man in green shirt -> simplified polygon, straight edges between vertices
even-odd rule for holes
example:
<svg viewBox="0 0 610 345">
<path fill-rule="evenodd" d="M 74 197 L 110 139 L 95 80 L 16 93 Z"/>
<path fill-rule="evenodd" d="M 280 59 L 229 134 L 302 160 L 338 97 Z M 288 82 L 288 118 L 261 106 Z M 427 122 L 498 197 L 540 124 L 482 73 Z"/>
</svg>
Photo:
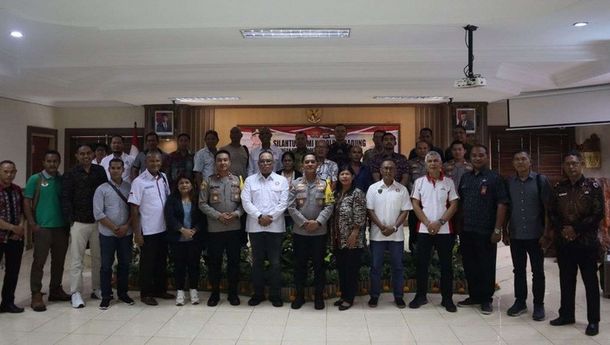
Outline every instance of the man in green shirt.
<svg viewBox="0 0 610 345">
<path fill-rule="evenodd" d="M 62 159 L 58 151 L 50 150 L 45 153 L 43 160 L 43 171 L 33 175 L 28 179 L 24 193 L 25 201 L 25 207 L 24 212 L 27 218 L 29 229 L 33 232 L 34 242 L 34 249 L 30 280 L 32 297 L 31 306 L 34 311 L 42 312 L 46 310 L 41 291 L 42 287 L 43 269 L 50 250 L 51 254 L 51 275 L 48 301 L 69 301 L 70 297 L 61 287 L 65 258 L 69 241 L 69 233 L 61 209 L 60 200 L 62 176 L 57 172 Z"/>
</svg>

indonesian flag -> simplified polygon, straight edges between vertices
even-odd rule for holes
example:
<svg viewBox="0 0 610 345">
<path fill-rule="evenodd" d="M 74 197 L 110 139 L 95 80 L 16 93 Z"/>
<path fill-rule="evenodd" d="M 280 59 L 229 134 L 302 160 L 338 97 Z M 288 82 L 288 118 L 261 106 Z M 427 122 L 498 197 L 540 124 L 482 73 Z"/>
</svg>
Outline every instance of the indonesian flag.
<svg viewBox="0 0 610 345">
<path fill-rule="evenodd" d="M 139 146 L 137 134 L 137 122 L 134 122 L 134 125 L 132 133 L 131 146 L 129 155 L 131 156 L 135 159 L 139 152 L 138 146 Z"/>
</svg>

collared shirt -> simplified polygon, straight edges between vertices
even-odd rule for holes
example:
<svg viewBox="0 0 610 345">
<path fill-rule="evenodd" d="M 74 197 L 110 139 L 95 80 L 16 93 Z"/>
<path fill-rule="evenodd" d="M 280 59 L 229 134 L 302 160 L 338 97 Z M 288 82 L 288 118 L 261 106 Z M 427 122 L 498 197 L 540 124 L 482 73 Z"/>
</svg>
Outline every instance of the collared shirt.
<svg viewBox="0 0 610 345">
<path fill-rule="evenodd" d="M 193 177 L 194 161 L 194 155 L 189 151 L 183 155 L 180 151 L 176 151 L 169 154 L 167 166 L 167 176 L 170 186 L 170 190 L 174 190 L 177 183 L 178 177 L 184 176 L 192 180 L 194 176 Z"/>
<path fill-rule="evenodd" d="M 65 173 L 63 179 L 61 199 L 62 203 L 62 208 L 64 219 L 70 223 L 75 222 L 86 223 L 90 224 L 96 222 L 93 213 L 93 196 L 97 187 L 107 181 L 107 176 L 102 167 L 98 165 L 91 165 L 88 174 L 83 167 L 79 164 L 70 171 Z"/>
<path fill-rule="evenodd" d="M 367 204 L 367 209 L 373 210 L 381 223 L 389 225 L 394 225 L 397 219 L 402 211 L 412 210 L 412 206 L 407 188 L 401 184 L 395 181 L 388 187 L 382 179 L 370 186 L 366 194 Z M 372 222 L 370 233 L 370 240 L 375 241 L 404 241 L 405 238 L 403 230 L 403 225 L 398 226 L 397 231 L 389 236 L 383 235 L 377 225 Z"/>
<path fill-rule="evenodd" d="M 158 176 L 153 176 L 147 169 L 133 181 L 131 190 L 128 201 L 133 204 L 139 206 L 140 217 L 142 233 L 145 235 L 152 235 L 166 231 L 166 225 L 164 215 L 164 206 L 170 192 L 168 183 L 165 174 L 160 172 Z"/>
<path fill-rule="evenodd" d="M 215 161 L 214 157 L 215 153 L 211 151 L 208 147 L 204 147 L 204 148 L 196 152 L 194 159 L 194 164 L 193 171 L 201 173 L 202 177 L 206 178 L 214 174 L 215 170 Z"/>
<path fill-rule="evenodd" d="M 0 186 L 0 218 L 6 222 L 15 225 L 19 225 L 23 216 L 23 196 L 21 188 L 14 184 L 4 187 Z M 0 243 L 5 243 L 9 238 L 15 240 L 20 238 L 8 230 L 0 229 Z"/>
<path fill-rule="evenodd" d="M 599 183 L 593 179 L 582 176 L 574 185 L 567 179 L 563 180 L 556 184 L 551 201 L 550 213 L 550 217 L 556 232 L 555 238 L 558 243 L 559 248 L 570 243 L 561 235 L 562 226 L 571 225 L 577 234 L 575 242 L 593 249 L 593 255 L 597 255 L 596 250 L 599 243 L 597 236 L 600 222 L 603 218 L 604 214 L 604 198 L 602 189 Z"/>
<path fill-rule="evenodd" d="M 548 204 L 551 192 L 547 177 L 534 172 L 530 172 L 526 179 L 522 180 L 519 176 L 510 176 L 507 181 L 508 191 L 511 201 L 511 207 L 508 227 L 511 238 L 520 240 L 539 239 L 543 234 L 545 222 L 544 204 Z"/>
<path fill-rule="evenodd" d="M 140 174 L 144 172 L 147 168 L 146 163 L 146 156 L 149 150 L 145 150 L 143 151 L 138 153 L 132 164 L 132 168 L 137 168 Z M 161 153 L 162 163 L 162 171 L 165 170 L 165 169 L 169 155 L 159 149 L 156 150 Z"/>
<path fill-rule="evenodd" d="M 325 197 L 326 181 L 316 177 L 314 181 L 308 181 L 305 177 L 301 177 L 292 182 L 288 204 L 288 211 L 295 224 L 293 228 L 294 233 L 305 236 L 315 236 L 327 234 L 327 223 L 333 211 L 333 202 L 327 202 Z M 311 232 L 304 229 L 303 224 L 308 220 L 315 220 L 322 225 L 315 231 Z"/>
<path fill-rule="evenodd" d="M 302 172 L 302 160 L 304 156 L 313 152 L 306 148 L 302 150 L 296 148 L 291 151 L 294 153 L 295 157 L 295 163 L 294 161 L 295 170 Z"/>
<path fill-rule="evenodd" d="M 453 181 L 441 173 L 438 179 L 434 179 L 429 175 L 424 176 L 417 179 L 413 186 L 412 198 L 420 201 L 421 208 L 427 219 L 431 221 L 439 220 L 448 208 L 449 202 L 456 200 L 458 198 Z M 453 232 L 449 221 L 440 227 L 439 234 L 449 234 Z M 418 220 L 417 229 L 419 233 L 429 233 L 426 225 Z"/>
<path fill-rule="evenodd" d="M 133 157 L 123 152 L 120 157 L 116 157 L 124 162 L 124 171 L 122 175 L 122 179 L 130 183 L 131 181 L 130 175 L 132 166 L 134 161 Z M 107 175 L 107 179 L 109 180 L 111 179 L 110 174 L 108 170 L 109 166 L 111 160 L 115 158 L 115 154 L 111 154 L 102 159 L 100 164 L 104 169 Z"/>
<path fill-rule="evenodd" d="M 241 197 L 243 209 L 248 214 L 246 226 L 246 231 L 251 233 L 262 232 L 266 232 L 281 233 L 285 232 L 285 225 L 284 212 L 288 206 L 289 188 L 288 181 L 283 177 L 273 172 L 266 178 L 260 173 L 250 176 L 246 179 L 244 187 L 241 193 Z M 269 226 L 263 227 L 257 222 L 260 215 L 268 215 L 272 217 L 272 222 Z"/>
<path fill-rule="evenodd" d="M 318 166 L 316 171 L 318 178 L 319 178 L 325 181 L 329 178 L 331 182 L 336 182 L 338 178 L 338 166 L 335 162 L 328 159 L 325 159 L 323 163 Z"/>
<path fill-rule="evenodd" d="M 399 183 L 402 179 L 402 175 L 410 173 L 408 161 L 404 155 L 394 152 L 393 151 L 390 155 L 383 153 L 376 155 L 373 160 L 371 165 L 372 173 L 380 173 L 380 167 L 384 160 L 389 159 L 393 161 L 396 165 L 396 173 L 395 180 Z"/>
<path fill-rule="evenodd" d="M 248 166 L 248 176 L 256 174 L 259 172 L 258 162 L 260 153 L 264 150 L 272 152 L 274 162 L 273 171 L 277 171 L 282 169 L 282 165 L 281 158 L 284 152 L 280 148 L 272 144 L 269 149 L 263 149 L 262 147 L 258 147 L 252 150 L 250 154 Z"/>
<path fill-rule="evenodd" d="M 223 177 L 217 174 L 204 179 L 201 185 L 199 197 L 199 209 L 207 216 L 208 222 L 208 232 L 219 232 L 237 230 L 241 229 L 240 217 L 243 213 L 243 209 L 241 205 L 241 194 L 239 177 L 231 174 Z M 225 225 L 217 219 L 224 212 L 231 212 L 238 216 L 229 223 Z"/>
<path fill-rule="evenodd" d="M 329 148 L 328 159 L 338 164 L 336 165 L 341 165 L 345 164 L 349 162 L 349 153 L 351 149 L 351 145 L 346 142 L 340 143 L 335 141 L 331 144 Z"/>
<path fill-rule="evenodd" d="M 470 156 L 470 151 L 472 147 L 472 145 L 468 143 L 464 142 L 463 145 L 465 150 L 465 154 L 464 157 L 468 160 Z M 448 147 L 445 151 L 445 159 L 446 161 L 450 161 L 454 159 L 453 158 L 451 147 Z"/>
<path fill-rule="evenodd" d="M 108 236 L 116 236 L 113 230 L 107 227 L 100 222 L 101 219 L 108 218 L 115 226 L 121 226 L 127 223 L 129 219 L 129 205 L 121 198 L 110 184 L 111 183 L 118 189 L 126 200 L 129 195 L 131 186 L 127 181 L 123 180 L 119 186 L 111 180 L 101 185 L 96 189 L 93 200 L 93 208 L 95 220 L 98 221 L 98 230 L 101 235 Z M 130 226 L 127 234 L 132 234 L 132 230 Z"/>
<path fill-rule="evenodd" d="M 31 176 L 27 181 L 24 193 L 24 197 L 32 200 L 32 205 L 36 194 L 37 189 L 39 188 L 38 202 L 34 211 L 34 217 L 37 224 L 42 228 L 56 228 L 63 227 L 67 225 L 62 213 L 61 204 L 62 175 L 53 176 L 49 175 L 44 169 L 42 172 Z"/>
<path fill-rule="evenodd" d="M 484 168 L 478 172 L 474 171 L 464 174 L 460 183 L 458 191 L 460 198 L 461 208 L 463 211 L 463 231 L 468 232 L 473 232 L 485 235 L 491 235 L 495 228 L 497 208 L 499 204 L 508 204 L 509 200 L 505 184 L 501 176 L 488 168 Z"/>
<path fill-rule="evenodd" d="M 443 169 L 445 176 L 450 177 L 453 181 L 456 188 L 458 188 L 462 177 L 465 173 L 473 171 L 473 165 L 467 161 L 461 162 L 457 162 L 453 159 L 443 164 Z"/>
<path fill-rule="evenodd" d="M 409 169 L 410 173 L 409 184 L 407 187 L 411 190 L 413 189 L 413 185 L 415 181 L 421 177 L 425 176 L 427 172 L 426 166 L 424 158 L 416 157 L 415 158 L 408 160 Z"/>
<path fill-rule="evenodd" d="M 232 174 L 239 177 L 240 176 L 244 179 L 248 176 L 247 173 L 248 169 L 249 153 L 246 147 L 242 145 L 235 147 L 230 144 L 220 148 L 220 150 L 225 150 L 230 153 L 231 165 L 230 170 Z"/>
</svg>

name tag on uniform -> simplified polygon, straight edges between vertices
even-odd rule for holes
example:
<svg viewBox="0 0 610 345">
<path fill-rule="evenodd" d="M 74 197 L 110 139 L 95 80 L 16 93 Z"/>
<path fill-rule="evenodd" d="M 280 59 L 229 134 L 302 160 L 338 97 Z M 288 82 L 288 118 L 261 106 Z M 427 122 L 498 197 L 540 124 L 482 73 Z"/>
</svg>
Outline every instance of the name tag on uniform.
<svg viewBox="0 0 610 345">
<path fill-rule="evenodd" d="M 567 192 L 563 193 L 559 193 L 558 196 L 561 197 L 567 196 Z"/>
<path fill-rule="evenodd" d="M 154 186 L 145 186 L 144 189 L 149 189 L 154 188 Z"/>
</svg>

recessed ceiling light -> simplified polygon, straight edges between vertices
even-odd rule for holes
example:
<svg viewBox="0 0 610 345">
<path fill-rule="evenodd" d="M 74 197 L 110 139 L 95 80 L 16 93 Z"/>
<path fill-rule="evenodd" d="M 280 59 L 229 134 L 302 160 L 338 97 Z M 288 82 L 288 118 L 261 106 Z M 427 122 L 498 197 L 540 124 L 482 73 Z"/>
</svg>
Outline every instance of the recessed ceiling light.
<svg viewBox="0 0 610 345">
<path fill-rule="evenodd" d="M 19 31 L 11 31 L 10 36 L 14 38 L 23 38 L 23 33 Z"/>
<path fill-rule="evenodd" d="M 207 96 L 203 97 L 181 97 L 171 98 L 171 99 L 181 103 L 204 103 L 208 102 L 229 101 L 235 101 L 240 100 L 240 97 L 234 96 Z"/>
<path fill-rule="evenodd" d="M 377 100 L 385 101 L 404 102 L 444 102 L 449 100 L 449 97 L 445 96 L 374 96 L 373 98 Z"/>
<path fill-rule="evenodd" d="M 268 29 L 261 28 L 257 29 L 242 29 L 240 31 L 244 39 L 271 38 L 285 38 L 289 39 L 310 38 L 349 38 L 351 29 L 347 28 L 325 28 L 321 29 L 303 28 L 274 28 Z"/>
<path fill-rule="evenodd" d="M 590 23 L 586 22 L 577 22 L 572 25 L 575 27 L 583 27 L 588 25 Z"/>
</svg>

